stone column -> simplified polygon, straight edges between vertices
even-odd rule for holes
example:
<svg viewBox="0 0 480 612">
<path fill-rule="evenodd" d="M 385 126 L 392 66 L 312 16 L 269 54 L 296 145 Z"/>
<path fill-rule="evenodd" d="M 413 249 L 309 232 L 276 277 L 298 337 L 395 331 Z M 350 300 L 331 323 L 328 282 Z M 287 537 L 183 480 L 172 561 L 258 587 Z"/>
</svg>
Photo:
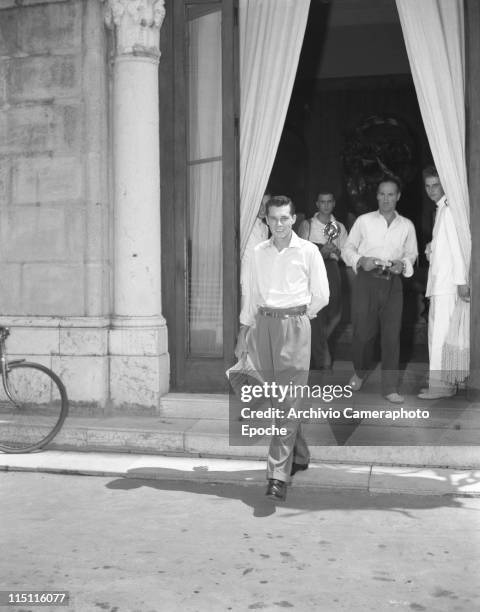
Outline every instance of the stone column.
<svg viewBox="0 0 480 612">
<path fill-rule="evenodd" d="M 159 397 L 168 390 L 169 368 L 166 325 L 161 313 L 159 112 L 158 74 L 160 29 L 165 15 L 164 0 L 107 0 L 105 4 L 106 25 L 114 29 L 115 51 L 113 77 L 112 124 L 114 207 L 114 246 L 113 250 L 114 292 L 114 304 L 109 346 L 111 359 L 110 389 L 114 406 L 128 405 L 157 406 Z"/>
</svg>

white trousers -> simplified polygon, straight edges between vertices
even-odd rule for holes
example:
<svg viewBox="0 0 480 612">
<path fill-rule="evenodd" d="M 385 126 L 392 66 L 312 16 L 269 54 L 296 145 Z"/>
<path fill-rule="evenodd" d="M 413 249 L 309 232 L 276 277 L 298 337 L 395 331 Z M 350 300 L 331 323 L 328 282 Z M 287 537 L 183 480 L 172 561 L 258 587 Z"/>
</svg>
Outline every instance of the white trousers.
<svg viewBox="0 0 480 612">
<path fill-rule="evenodd" d="M 430 302 L 428 328 L 429 368 L 430 372 L 429 383 L 429 388 L 453 388 L 452 384 L 442 381 L 442 350 L 449 328 L 450 321 L 458 298 L 456 294 L 449 294 L 447 295 L 435 295 L 430 297 Z"/>
</svg>

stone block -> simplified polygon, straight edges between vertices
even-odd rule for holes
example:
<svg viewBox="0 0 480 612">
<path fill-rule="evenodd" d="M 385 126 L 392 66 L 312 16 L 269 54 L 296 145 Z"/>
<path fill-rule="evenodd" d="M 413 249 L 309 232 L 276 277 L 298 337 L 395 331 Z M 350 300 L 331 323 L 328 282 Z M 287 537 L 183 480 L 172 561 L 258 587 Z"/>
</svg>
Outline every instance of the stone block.
<svg viewBox="0 0 480 612">
<path fill-rule="evenodd" d="M 2 122 L 0 134 L 2 138 L 0 142 L 0 151 L 4 153 L 31 153 L 53 149 L 60 139 L 55 137 L 55 133 L 58 129 L 55 124 L 53 107 L 49 105 L 34 106 L 13 108 L 3 112 Z"/>
<path fill-rule="evenodd" d="M 110 393 L 112 401 L 117 409 L 123 406 L 144 406 L 145 408 L 158 407 L 161 394 L 162 363 L 158 356 L 110 356 Z"/>
<path fill-rule="evenodd" d="M 0 61 L 0 105 L 4 104 L 6 100 L 7 91 L 6 90 L 6 86 L 8 74 L 8 61 Z M 1 19 L 0 22 L 1 24 Z"/>
<path fill-rule="evenodd" d="M 10 102 L 29 101 L 66 97 L 71 97 L 80 93 L 81 73 L 78 57 L 73 56 L 36 56 L 24 58 L 11 58 L 7 86 L 7 95 Z"/>
<path fill-rule="evenodd" d="M 79 355 L 79 356 L 63 355 L 61 356 L 56 356 L 52 358 L 52 368 L 60 377 L 66 388 L 69 399 L 73 402 L 95 402 L 104 406 L 108 398 L 108 356 Z"/>
<path fill-rule="evenodd" d="M 0 18 L 0 55 L 4 56 L 8 56 L 12 55 L 18 51 L 17 33 L 17 29 L 20 19 L 18 10 L 2 10 L 15 6 L 15 0 L 0 0 L 0 9 L 2 12 Z"/>
<path fill-rule="evenodd" d="M 4 207 L 10 203 L 10 181 L 11 167 L 9 159 L 0 159 L 0 208 Z"/>
<path fill-rule="evenodd" d="M 38 361 L 39 357 L 44 356 L 48 361 L 48 365 L 50 365 L 50 359 L 48 356 L 52 354 L 58 354 L 59 346 L 59 328 L 12 327 L 10 336 L 8 340 L 8 349 L 10 355 L 24 356 L 28 354 L 31 355 L 33 360 Z"/>
<path fill-rule="evenodd" d="M 84 271 L 82 265 L 65 265 L 54 263 L 24 264 L 22 280 L 22 299 L 20 307 L 16 314 L 26 315 L 84 316 Z"/>
<path fill-rule="evenodd" d="M 107 263 L 88 263 L 86 266 L 86 312 L 87 316 L 101 316 L 110 311 L 110 292 L 109 269 Z"/>
<path fill-rule="evenodd" d="M 162 452 L 178 453 L 183 451 L 183 432 L 172 428 L 165 427 L 163 431 L 139 432 L 138 431 L 99 429 L 88 428 L 88 449 L 102 449 L 109 448 L 118 450 L 129 451 L 133 449 L 138 452 L 153 452 L 162 449 Z"/>
<path fill-rule="evenodd" d="M 87 198 L 91 207 L 102 210 L 106 208 L 106 202 L 108 190 L 107 181 L 107 168 L 108 164 L 104 154 L 90 151 L 85 155 L 86 161 L 88 187 Z"/>
<path fill-rule="evenodd" d="M 228 421 L 202 419 L 198 421 L 191 427 L 186 430 L 184 436 L 184 441 L 185 451 L 192 454 L 197 454 L 235 456 L 239 456 L 259 459 L 266 456 L 269 442 L 268 438 L 262 438 L 259 443 L 254 445 L 236 446 L 230 445 Z"/>
<path fill-rule="evenodd" d="M 83 261 L 84 229 L 84 214 L 82 210 L 43 206 L 34 206 L 16 207 L 8 209 L 8 214 L 4 215 L 0 231 L 2 238 L 4 255 L 7 261 L 26 262 L 59 260 L 68 261 Z"/>
<path fill-rule="evenodd" d="M 86 235 L 88 256 L 90 261 L 103 261 L 107 255 L 108 236 L 107 223 L 107 215 L 106 206 L 98 202 L 96 203 L 88 202 L 86 222 L 87 224 L 87 230 Z M 87 190 L 90 191 L 90 185 L 88 185 Z"/>
<path fill-rule="evenodd" d="M 60 328 L 59 333 L 59 354 L 65 356 L 103 356 L 107 354 L 108 338 L 108 330 L 104 328 L 97 329 L 93 328 L 72 328 Z"/>
<path fill-rule="evenodd" d="M 58 134 L 60 137 L 57 150 L 81 151 L 82 143 L 82 114 L 83 110 L 81 106 L 77 105 L 66 105 L 56 105 L 54 108 L 54 113 L 57 123 L 61 125 L 62 129 Z"/>
<path fill-rule="evenodd" d="M 0 114 L 0 135 L 5 135 L 0 142 L 0 152 L 9 153 L 23 153 L 28 155 L 50 151 L 58 155 L 63 151 L 68 152 L 76 152 L 81 150 L 81 107 L 73 105 L 54 105 L 50 103 L 44 103 L 34 105 L 13 107 L 7 112 L 3 112 L 3 121 Z"/>
<path fill-rule="evenodd" d="M 166 351 L 160 348 L 166 328 L 153 327 L 148 327 L 121 329 L 114 329 L 110 330 L 109 345 L 110 355 L 119 355 L 156 356 Z"/>
<path fill-rule="evenodd" d="M 68 200 L 77 200 L 81 198 L 83 190 L 82 179 L 82 165 L 80 160 L 75 158 L 43 158 L 19 159 L 14 163 L 12 182 L 12 203 L 17 204 L 22 204 L 42 202 L 64 202 Z"/>
<path fill-rule="evenodd" d="M 5 263 L 4 257 L 2 256 L 2 263 L 0 263 L 0 311 L 2 315 L 17 314 L 18 312 L 21 301 L 21 284 L 22 266 L 19 264 Z"/>
<path fill-rule="evenodd" d="M 50 2 L 37 6 L 32 6 L 27 9 L 22 9 L 21 15 L 18 19 L 18 44 L 23 53 L 47 53 L 61 49 L 68 49 L 79 48 L 81 44 L 81 28 L 82 8 L 83 2 Z M 29 0 L 22 0 L 23 5 L 37 4 L 37 2 Z"/>
</svg>

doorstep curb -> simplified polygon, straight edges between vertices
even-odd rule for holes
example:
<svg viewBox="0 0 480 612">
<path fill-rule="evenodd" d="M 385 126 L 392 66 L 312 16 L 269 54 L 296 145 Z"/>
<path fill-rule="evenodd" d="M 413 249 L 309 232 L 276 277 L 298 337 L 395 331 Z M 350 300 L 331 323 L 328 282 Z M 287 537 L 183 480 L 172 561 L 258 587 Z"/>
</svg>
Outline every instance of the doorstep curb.
<svg viewBox="0 0 480 612">
<path fill-rule="evenodd" d="M 53 450 L 22 455 L 0 455 L 0 472 L 31 472 L 125 478 L 144 480 L 163 480 L 205 483 L 225 483 L 245 486 L 265 483 L 265 461 L 202 457 L 180 457 L 144 454 L 83 452 L 66 452 Z M 404 494 L 467 497 L 480 497 L 480 469 L 425 468 L 331 463 L 312 463 L 307 471 L 297 473 L 292 483 L 293 488 L 301 487 L 345 491 L 359 491 L 371 494 Z"/>
</svg>

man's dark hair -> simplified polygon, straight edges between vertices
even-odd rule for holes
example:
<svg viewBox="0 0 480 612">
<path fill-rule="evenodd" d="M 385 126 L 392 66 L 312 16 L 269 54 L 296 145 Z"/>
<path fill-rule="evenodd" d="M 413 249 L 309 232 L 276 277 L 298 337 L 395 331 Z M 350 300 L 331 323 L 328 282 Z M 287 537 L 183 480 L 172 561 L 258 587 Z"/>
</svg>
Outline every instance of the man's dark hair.
<svg viewBox="0 0 480 612">
<path fill-rule="evenodd" d="M 334 190 L 332 189 L 327 185 L 321 185 L 319 190 L 317 192 L 317 201 L 321 194 L 322 195 L 331 195 L 335 201 L 337 199 L 336 198 Z"/>
<path fill-rule="evenodd" d="M 401 179 L 395 175 L 391 174 L 386 174 L 378 181 L 377 188 L 377 192 L 380 185 L 380 184 L 389 182 L 393 183 L 397 186 L 398 192 L 402 192 L 403 187 Z"/>
<path fill-rule="evenodd" d="M 427 178 L 434 177 L 439 178 L 439 176 L 438 172 L 436 168 L 433 164 L 430 164 L 423 169 L 422 174 L 422 176 L 424 183 Z"/>
<path fill-rule="evenodd" d="M 266 216 L 268 216 L 271 207 L 279 207 L 289 205 L 290 209 L 290 214 L 293 216 L 295 213 L 295 209 L 294 205 L 292 201 L 289 197 L 281 195 L 273 196 L 266 204 Z"/>
</svg>

